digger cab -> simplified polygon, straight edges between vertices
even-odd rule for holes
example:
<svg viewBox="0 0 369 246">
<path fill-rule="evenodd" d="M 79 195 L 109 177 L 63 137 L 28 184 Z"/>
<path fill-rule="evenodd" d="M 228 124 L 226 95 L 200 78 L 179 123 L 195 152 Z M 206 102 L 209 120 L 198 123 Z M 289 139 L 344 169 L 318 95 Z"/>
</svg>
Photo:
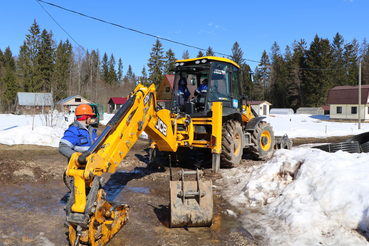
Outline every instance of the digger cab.
<svg viewBox="0 0 369 246">
<path fill-rule="evenodd" d="M 223 116 L 226 114 L 234 114 L 241 111 L 241 87 L 239 77 L 239 65 L 229 59 L 210 56 L 203 57 L 176 61 L 176 68 L 171 71 L 175 71 L 175 77 L 173 86 L 173 90 L 170 109 L 172 113 L 178 113 L 183 112 L 193 117 L 211 117 L 212 102 L 223 102 Z M 207 79 L 207 85 L 204 90 L 203 82 Z M 187 89 L 187 93 L 182 92 Z"/>
</svg>

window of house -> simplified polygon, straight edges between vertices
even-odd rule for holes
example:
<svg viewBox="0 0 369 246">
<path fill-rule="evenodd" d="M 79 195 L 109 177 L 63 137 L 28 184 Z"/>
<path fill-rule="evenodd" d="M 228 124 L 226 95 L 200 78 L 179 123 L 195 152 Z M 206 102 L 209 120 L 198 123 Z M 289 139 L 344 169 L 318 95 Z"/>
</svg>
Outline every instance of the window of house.
<svg viewBox="0 0 369 246">
<path fill-rule="evenodd" d="M 75 98 L 75 102 L 81 102 L 81 98 Z"/>
<path fill-rule="evenodd" d="M 166 87 L 165 92 L 170 92 L 170 87 Z"/>
<path fill-rule="evenodd" d="M 357 114 L 357 107 L 351 107 L 351 114 Z"/>
<path fill-rule="evenodd" d="M 337 114 L 342 114 L 342 107 L 337 107 L 336 110 L 337 110 Z"/>
</svg>

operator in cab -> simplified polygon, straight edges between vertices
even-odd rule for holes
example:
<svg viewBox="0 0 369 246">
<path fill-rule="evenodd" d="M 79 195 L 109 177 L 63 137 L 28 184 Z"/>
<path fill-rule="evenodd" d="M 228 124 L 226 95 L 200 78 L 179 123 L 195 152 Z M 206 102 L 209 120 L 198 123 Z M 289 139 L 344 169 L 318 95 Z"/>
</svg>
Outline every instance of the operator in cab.
<svg viewBox="0 0 369 246">
<path fill-rule="evenodd" d="M 187 83 L 186 79 L 182 77 L 179 81 L 178 85 L 177 98 L 178 105 L 180 106 L 181 111 L 185 110 L 184 109 L 184 106 L 188 99 L 191 94 L 188 89 L 187 84 Z"/>
<path fill-rule="evenodd" d="M 82 153 L 88 150 L 91 145 L 95 142 L 97 138 L 96 129 L 91 126 L 90 125 L 91 120 L 95 115 L 93 111 L 91 106 L 87 104 L 80 104 L 76 109 L 75 113 L 76 117 L 75 121 L 73 122 L 65 132 L 59 143 L 59 151 L 62 155 L 66 156 L 69 160 L 74 152 L 78 152 Z"/>
<path fill-rule="evenodd" d="M 196 89 L 194 93 L 196 97 L 197 96 L 199 95 L 201 96 L 206 95 L 207 91 L 207 89 L 208 79 L 206 78 L 204 79 L 203 80 L 200 86 Z"/>
</svg>

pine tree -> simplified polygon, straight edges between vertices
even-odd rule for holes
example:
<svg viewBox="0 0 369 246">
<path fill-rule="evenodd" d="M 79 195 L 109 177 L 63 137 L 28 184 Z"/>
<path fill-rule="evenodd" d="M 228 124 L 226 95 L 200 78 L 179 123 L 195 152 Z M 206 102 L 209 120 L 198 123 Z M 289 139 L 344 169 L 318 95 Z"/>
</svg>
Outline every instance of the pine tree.
<svg viewBox="0 0 369 246">
<path fill-rule="evenodd" d="M 276 107 L 280 107 L 285 108 L 287 103 L 286 98 L 286 82 L 288 79 L 288 72 L 287 68 L 286 63 L 282 55 L 281 55 L 279 46 L 275 41 L 272 47 L 271 67 L 270 82 L 270 95 L 271 103 Z"/>
<path fill-rule="evenodd" d="M 133 88 L 131 89 L 135 88 L 136 84 L 136 77 L 132 70 L 130 63 L 126 74 L 127 81 L 129 82 L 130 88 Z"/>
<path fill-rule="evenodd" d="M 361 49 L 361 56 L 362 74 L 362 84 L 369 84 L 369 45 L 366 40 L 366 38 L 364 38 Z"/>
<path fill-rule="evenodd" d="M 251 96 L 250 100 L 265 100 L 264 96 L 263 79 L 263 75 L 258 66 L 255 69 L 255 76 L 254 76 L 252 96 Z"/>
<path fill-rule="evenodd" d="M 118 64 L 117 79 L 119 84 L 121 84 L 123 81 L 122 82 L 123 78 L 123 64 L 121 58 L 119 58 Z"/>
<path fill-rule="evenodd" d="M 258 77 L 262 86 L 262 99 L 264 100 L 268 100 L 270 101 L 269 95 L 270 81 L 269 82 L 270 76 L 270 63 L 269 58 L 265 50 L 264 50 L 259 64 L 258 71 Z"/>
<path fill-rule="evenodd" d="M 29 31 L 31 33 L 26 35 L 26 39 L 20 49 L 18 60 L 18 75 L 24 88 L 24 92 L 34 92 L 36 88 L 38 82 L 40 78 L 39 74 L 37 74 L 38 68 L 38 51 L 40 44 L 40 30 L 39 26 L 35 19 Z"/>
<path fill-rule="evenodd" d="M 303 70 L 306 66 L 306 61 L 307 45 L 305 40 L 301 39 L 299 42 L 295 41 L 293 45 L 293 53 L 290 64 L 291 69 L 289 74 L 290 79 L 289 94 L 291 95 L 289 99 L 290 105 L 292 108 L 296 109 L 304 105 L 304 96 L 303 92 L 304 84 Z"/>
<path fill-rule="evenodd" d="M 109 67 L 108 74 L 109 72 L 108 79 L 109 82 L 108 83 L 112 86 L 116 85 L 117 83 L 117 76 L 115 68 L 115 59 L 113 55 L 114 54 L 111 54 L 108 64 L 109 64 Z"/>
<path fill-rule="evenodd" d="M 243 57 L 243 52 L 240 47 L 238 43 L 239 42 L 235 42 L 233 45 L 233 46 L 231 50 L 232 54 L 231 56 L 231 60 L 235 62 L 236 63 L 241 66 L 245 61 Z"/>
<path fill-rule="evenodd" d="M 148 81 L 146 70 L 145 66 L 144 65 L 141 73 L 140 82 L 140 83 L 145 86 L 149 86 L 150 85 Z"/>
<path fill-rule="evenodd" d="M 152 48 L 152 52 L 150 53 L 149 64 L 148 62 L 149 72 L 149 81 L 150 83 L 154 83 L 156 87 L 157 90 L 163 78 L 163 72 L 164 60 L 162 44 L 158 38 L 155 43 Z"/>
<path fill-rule="evenodd" d="M 40 45 L 38 51 L 37 57 L 38 65 L 37 67 L 38 71 L 37 73 L 40 77 L 40 81 L 36 84 L 34 89 L 37 91 L 47 92 L 51 92 L 51 86 L 52 78 L 54 70 L 54 58 L 55 46 L 54 42 L 52 38 L 52 32 L 48 33 L 44 28 L 40 37 Z"/>
<path fill-rule="evenodd" d="M 7 47 L 4 53 L 3 60 L 3 64 L 5 68 L 5 73 L 3 77 L 1 79 L 1 83 L 3 87 L 2 95 L 0 95 L 2 99 L 3 108 L 7 111 L 13 111 L 15 107 L 15 101 L 18 90 L 15 71 L 16 71 L 15 62 L 14 58 L 10 49 L 10 47 Z"/>
<path fill-rule="evenodd" d="M 54 91 L 54 96 L 56 101 L 62 100 L 63 99 L 68 96 L 68 81 L 70 74 L 70 61 L 72 58 L 72 46 L 68 39 L 64 42 L 60 41 L 55 53 L 55 63 L 54 78 L 56 87 Z"/>
<path fill-rule="evenodd" d="M 343 54 L 344 46 L 343 48 L 344 42 L 344 40 L 342 36 L 337 32 L 337 33 L 333 39 L 332 46 L 334 63 L 333 68 L 334 66 L 335 71 L 333 74 L 333 79 L 334 85 L 345 85 L 347 81 L 346 80 L 346 72 L 344 68 Z"/>
<path fill-rule="evenodd" d="M 189 53 L 189 51 L 187 50 L 185 50 L 182 55 L 182 58 L 185 59 L 189 59 L 190 58 Z"/>
<path fill-rule="evenodd" d="M 209 46 L 206 52 L 206 56 L 214 56 L 214 52 L 212 48 Z"/>
<path fill-rule="evenodd" d="M 2 51 L 0 48 L 0 82 L 1 80 L 1 79 L 5 72 L 4 61 L 4 56 Z M 0 83 L 0 94 L 2 91 L 2 87 Z"/>
<path fill-rule="evenodd" d="M 106 53 L 107 52 L 105 52 L 102 59 L 101 63 L 101 67 L 102 77 L 105 83 L 108 84 L 109 82 L 109 62 L 108 57 Z"/>
<path fill-rule="evenodd" d="M 202 57 L 204 57 L 205 56 L 203 52 L 200 50 L 199 51 L 197 57 L 197 58 Z"/>
<path fill-rule="evenodd" d="M 356 43 L 353 41 L 352 43 L 349 43 L 344 46 L 343 60 L 345 68 L 346 68 L 346 81 L 345 85 L 358 85 L 358 55 L 357 51 L 358 51 L 357 47 L 355 47 Z"/>
<path fill-rule="evenodd" d="M 305 106 L 310 107 L 319 107 L 326 104 L 326 100 L 328 95 L 329 90 L 333 87 L 333 75 L 332 77 L 333 59 L 332 50 L 328 39 L 324 39 L 320 38 L 316 35 L 307 52 L 306 62 L 307 68 L 304 72 L 305 80 L 304 88 L 305 100 Z"/>
<path fill-rule="evenodd" d="M 247 97 L 251 100 L 253 100 L 253 92 L 254 88 L 253 87 L 253 83 L 251 79 L 251 75 L 252 77 L 253 75 L 252 71 L 249 65 L 245 63 L 239 66 L 241 66 L 240 71 L 240 75 L 242 91 L 242 95 L 247 95 Z"/>
<path fill-rule="evenodd" d="M 175 64 L 176 60 L 174 52 L 170 49 L 166 52 L 166 53 L 164 65 L 164 74 L 174 74 L 174 72 L 173 71 L 169 71 L 175 68 Z"/>
<path fill-rule="evenodd" d="M 237 42 L 235 42 L 231 50 L 232 54 L 230 58 L 232 60 L 240 66 L 240 77 L 241 81 L 242 93 L 244 95 L 248 95 L 249 98 L 251 98 L 252 92 L 252 86 L 251 77 L 250 77 L 252 73 L 250 68 L 246 63 L 245 65 L 245 60 L 243 57 L 243 52 Z"/>
</svg>

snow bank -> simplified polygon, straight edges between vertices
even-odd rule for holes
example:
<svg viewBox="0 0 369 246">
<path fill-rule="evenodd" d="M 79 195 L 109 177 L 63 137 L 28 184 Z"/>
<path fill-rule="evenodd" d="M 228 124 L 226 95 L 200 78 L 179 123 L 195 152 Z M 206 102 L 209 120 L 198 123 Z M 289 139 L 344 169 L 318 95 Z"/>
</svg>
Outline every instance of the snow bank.
<svg viewBox="0 0 369 246">
<path fill-rule="evenodd" d="M 295 148 L 291 150 L 279 150 L 270 161 L 261 165 L 252 167 L 243 167 L 221 171 L 226 187 L 224 194 L 232 204 L 241 211 L 259 208 L 260 217 L 254 218 L 255 214 L 250 216 L 246 214 L 241 216 L 245 229 L 249 230 L 254 237 L 262 237 L 266 245 L 368 245 L 368 242 L 354 230 L 359 229 L 368 232 L 369 222 L 368 210 L 369 206 L 369 184 L 368 179 L 369 167 L 368 162 L 369 154 L 365 153 L 357 154 L 351 154 L 344 152 L 328 153 L 320 150 L 307 148 Z"/>
</svg>

